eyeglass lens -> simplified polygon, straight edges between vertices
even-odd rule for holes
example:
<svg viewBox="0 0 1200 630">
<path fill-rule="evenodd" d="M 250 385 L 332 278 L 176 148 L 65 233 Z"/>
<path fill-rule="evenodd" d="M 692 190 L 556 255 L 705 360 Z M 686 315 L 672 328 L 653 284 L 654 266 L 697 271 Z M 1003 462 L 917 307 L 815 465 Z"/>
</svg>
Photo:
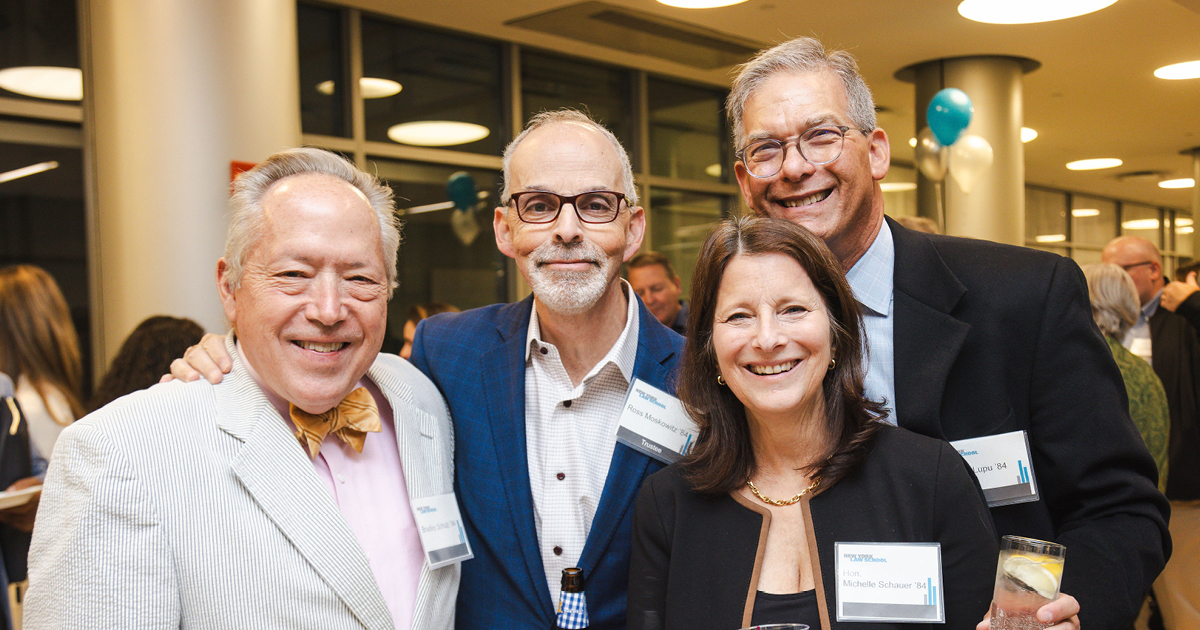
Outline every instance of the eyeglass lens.
<svg viewBox="0 0 1200 630">
<path fill-rule="evenodd" d="M 818 127 L 806 131 L 795 143 L 802 157 L 812 164 L 825 164 L 836 160 L 842 151 L 845 131 L 839 127 Z M 743 160 L 747 170 L 758 177 L 767 177 L 775 174 L 781 169 L 785 158 L 787 142 L 774 139 L 764 139 L 748 145 L 743 152 Z"/>
<path fill-rule="evenodd" d="M 520 219 L 528 223 L 548 223 L 554 221 L 563 205 L 571 203 L 582 221 L 588 223 L 606 223 L 614 221 L 619 212 L 621 196 L 615 193 L 604 191 L 594 191 L 572 196 L 563 196 L 552 192 L 534 191 L 525 191 L 513 195 Z"/>
</svg>

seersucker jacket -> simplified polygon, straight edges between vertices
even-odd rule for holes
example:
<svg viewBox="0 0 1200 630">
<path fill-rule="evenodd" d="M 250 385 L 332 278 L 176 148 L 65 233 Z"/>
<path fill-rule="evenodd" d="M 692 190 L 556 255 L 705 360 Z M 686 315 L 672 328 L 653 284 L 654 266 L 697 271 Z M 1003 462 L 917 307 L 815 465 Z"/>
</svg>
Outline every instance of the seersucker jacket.
<svg viewBox="0 0 1200 630">
<path fill-rule="evenodd" d="M 25 628 L 255 628 L 388 629 L 394 626 L 366 557 L 307 456 L 277 412 L 244 368 L 230 337 L 225 341 L 235 366 L 220 384 L 172 382 L 121 398 L 65 430 L 56 448 L 41 500 L 31 552 L 30 586 L 24 609 Z M 444 402 L 429 380 L 401 358 L 382 354 L 367 372 L 392 405 L 401 462 L 410 499 L 451 492 L 453 431 Z M 427 563 L 421 570 L 412 627 L 423 630 L 452 628 L 460 570 L 457 564 L 431 571 Z"/>
</svg>

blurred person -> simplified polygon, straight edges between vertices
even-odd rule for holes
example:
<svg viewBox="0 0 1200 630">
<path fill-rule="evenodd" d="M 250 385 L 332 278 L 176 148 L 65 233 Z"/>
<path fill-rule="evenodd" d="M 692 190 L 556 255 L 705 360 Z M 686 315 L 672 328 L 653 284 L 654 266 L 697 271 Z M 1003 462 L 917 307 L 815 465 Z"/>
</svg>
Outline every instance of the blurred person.
<svg viewBox="0 0 1200 630">
<path fill-rule="evenodd" d="M 1173 281 L 1164 286 L 1160 304 L 1164 308 L 1185 318 L 1196 329 L 1200 331 L 1200 285 L 1197 281 L 1197 273 L 1200 269 L 1200 261 L 1179 266 L 1175 272 Z"/>
<path fill-rule="evenodd" d="M 1168 473 L 1167 466 L 1170 417 L 1165 391 L 1160 380 L 1148 363 L 1121 345 L 1121 339 L 1137 320 L 1139 309 L 1136 287 L 1127 273 L 1115 264 L 1086 264 L 1082 268 L 1087 281 L 1093 317 L 1107 343 L 1122 374 L 1129 400 L 1130 415 L 1157 465 L 1159 473 L 1158 486 L 1160 491 L 1165 491 Z"/>
<path fill-rule="evenodd" d="M 1151 241 L 1137 236 L 1121 236 L 1109 242 L 1102 251 L 1102 261 L 1120 266 L 1131 276 L 1138 293 L 1140 308 L 1136 322 L 1125 335 L 1122 345 L 1151 364 L 1165 389 L 1170 416 L 1166 497 L 1171 500 L 1170 532 L 1175 546 L 1174 555 L 1154 584 L 1154 592 L 1165 627 L 1169 630 L 1200 627 L 1200 573 L 1196 569 L 1200 556 L 1200 337 L 1197 329 L 1182 315 L 1171 311 L 1163 305 L 1168 300 L 1160 252 Z"/>
<path fill-rule="evenodd" d="M 171 360 L 182 355 L 188 347 L 199 342 L 204 334 L 204 329 L 191 319 L 166 316 L 152 316 L 139 324 L 126 339 L 111 362 L 108 370 L 101 379 L 88 405 L 89 413 L 124 395 L 147 388 L 159 382 L 161 375 L 169 371 Z"/>
<path fill-rule="evenodd" d="M 682 288 L 680 279 L 667 256 L 658 252 L 648 251 L 637 255 L 627 263 L 627 278 L 634 291 L 659 321 L 681 335 L 686 335 L 686 326 L 688 315 L 688 303 L 680 299 Z"/>
<path fill-rule="evenodd" d="M 462 311 L 456 306 L 441 302 L 436 301 L 428 303 L 412 305 L 409 309 L 403 329 L 403 345 L 398 354 L 405 359 L 409 359 L 411 355 L 413 342 L 417 325 L 423 320 L 433 315 L 450 312 L 455 313 Z M 181 356 L 180 353 L 173 356 Z"/>
<path fill-rule="evenodd" d="M 24 628 L 405 628 L 443 630 L 452 628 L 460 562 L 433 569 L 418 532 L 417 515 L 428 498 L 452 493 L 452 430 L 443 400 L 429 380 L 401 358 L 380 352 L 389 299 L 396 284 L 396 256 L 400 239 L 391 189 L 334 153 L 305 147 L 277 153 L 240 176 L 234 184 L 225 254 L 216 264 L 216 288 L 232 330 L 223 340 L 234 367 L 222 384 L 172 382 L 128 395 L 65 430 L 47 476 L 39 520 L 33 539 Z"/>
<path fill-rule="evenodd" d="M 890 146 L 886 132 L 877 125 L 873 100 L 851 54 L 828 51 L 814 38 L 796 38 L 761 53 L 737 70 L 727 103 L 737 158 L 734 169 L 745 203 L 757 214 L 795 221 L 823 239 L 840 262 L 864 314 L 869 359 L 864 384 L 867 398 L 886 404 L 892 422 L 921 434 L 952 441 L 1025 431 L 1039 494 L 1031 500 L 990 509 L 998 535 L 1014 534 L 1058 542 L 1072 550 L 1063 578 L 1063 596 L 1038 610 L 1042 623 L 1120 630 L 1135 619 L 1147 589 L 1171 552 L 1166 520 L 1168 505 L 1155 486 L 1155 466 L 1130 419 L 1119 370 L 1091 318 L 1084 278 L 1074 261 L 1049 253 L 981 241 L 913 232 L 886 217 L 880 182 L 890 169 Z"/>
<path fill-rule="evenodd" d="M 32 474 L 34 470 L 45 470 L 47 462 L 32 452 L 28 429 L 28 425 L 14 396 L 14 384 L 8 375 L 0 372 L 0 435 L 5 436 L 0 442 L 0 485 L 7 486 L 8 491 L 22 490 L 40 484 L 40 479 Z M 10 584 L 23 582 L 27 574 L 27 559 L 31 533 L 38 504 L 38 495 L 34 494 L 27 503 L 0 510 L 0 628 L 5 630 L 15 627 L 9 594 Z M 21 602 L 19 593 L 16 601 Z"/>
<path fill-rule="evenodd" d="M 66 302 L 56 282 L 44 269 L 30 265 L 16 265 L 0 269 L 0 371 L 10 375 L 16 383 L 16 397 L 28 421 L 33 446 L 42 457 L 50 459 L 57 439 L 61 431 L 84 413 L 81 401 L 83 369 L 78 339 Z"/>
<path fill-rule="evenodd" d="M 917 216 L 906 216 L 893 217 L 895 221 L 904 227 L 911 230 L 931 234 L 940 234 L 937 224 L 929 218 Z"/>
<path fill-rule="evenodd" d="M 835 543 L 938 543 L 945 628 L 969 628 L 986 614 L 991 600 L 998 547 L 987 505 L 966 462 L 949 444 L 877 421 L 883 407 L 862 397 L 862 318 L 838 262 L 819 239 L 794 223 L 776 219 L 747 217 L 718 224 L 702 247 L 692 286 L 691 339 L 681 363 L 678 395 L 700 430 L 689 457 L 648 478 L 636 503 L 628 617 L 630 630 L 725 629 L 798 621 L 812 628 L 933 628 L 941 625 L 881 621 L 842 623 L 837 603 L 847 567 L 837 570 Z"/>
</svg>

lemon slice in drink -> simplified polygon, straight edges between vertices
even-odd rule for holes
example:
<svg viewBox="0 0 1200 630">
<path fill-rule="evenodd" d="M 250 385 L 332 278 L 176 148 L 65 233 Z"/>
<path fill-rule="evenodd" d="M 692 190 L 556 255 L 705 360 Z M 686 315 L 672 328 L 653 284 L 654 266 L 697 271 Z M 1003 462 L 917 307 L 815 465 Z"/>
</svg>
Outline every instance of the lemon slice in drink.
<svg viewBox="0 0 1200 630">
<path fill-rule="evenodd" d="M 1046 599 L 1053 599 L 1058 588 L 1058 580 L 1055 575 L 1035 560 L 1022 556 L 1012 556 L 1004 561 L 1004 572 L 1013 578 L 1023 583 Z"/>
</svg>

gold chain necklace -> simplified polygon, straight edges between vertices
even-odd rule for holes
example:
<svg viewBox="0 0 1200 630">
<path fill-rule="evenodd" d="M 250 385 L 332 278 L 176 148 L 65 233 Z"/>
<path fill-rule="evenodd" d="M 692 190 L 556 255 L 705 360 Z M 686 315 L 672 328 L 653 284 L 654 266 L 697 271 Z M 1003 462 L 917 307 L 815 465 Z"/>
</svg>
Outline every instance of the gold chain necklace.
<svg viewBox="0 0 1200 630">
<path fill-rule="evenodd" d="M 756 487 L 750 479 L 747 480 L 747 485 L 753 494 L 762 501 L 769 504 L 779 506 L 787 506 L 795 504 L 804 496 L 818 486 L 820 479 L 818 478 L 812 482 L 809 486 L 790 499 L 786 500 L 780 500 L 772 499 L 763 495 Z"/>
</svg>

